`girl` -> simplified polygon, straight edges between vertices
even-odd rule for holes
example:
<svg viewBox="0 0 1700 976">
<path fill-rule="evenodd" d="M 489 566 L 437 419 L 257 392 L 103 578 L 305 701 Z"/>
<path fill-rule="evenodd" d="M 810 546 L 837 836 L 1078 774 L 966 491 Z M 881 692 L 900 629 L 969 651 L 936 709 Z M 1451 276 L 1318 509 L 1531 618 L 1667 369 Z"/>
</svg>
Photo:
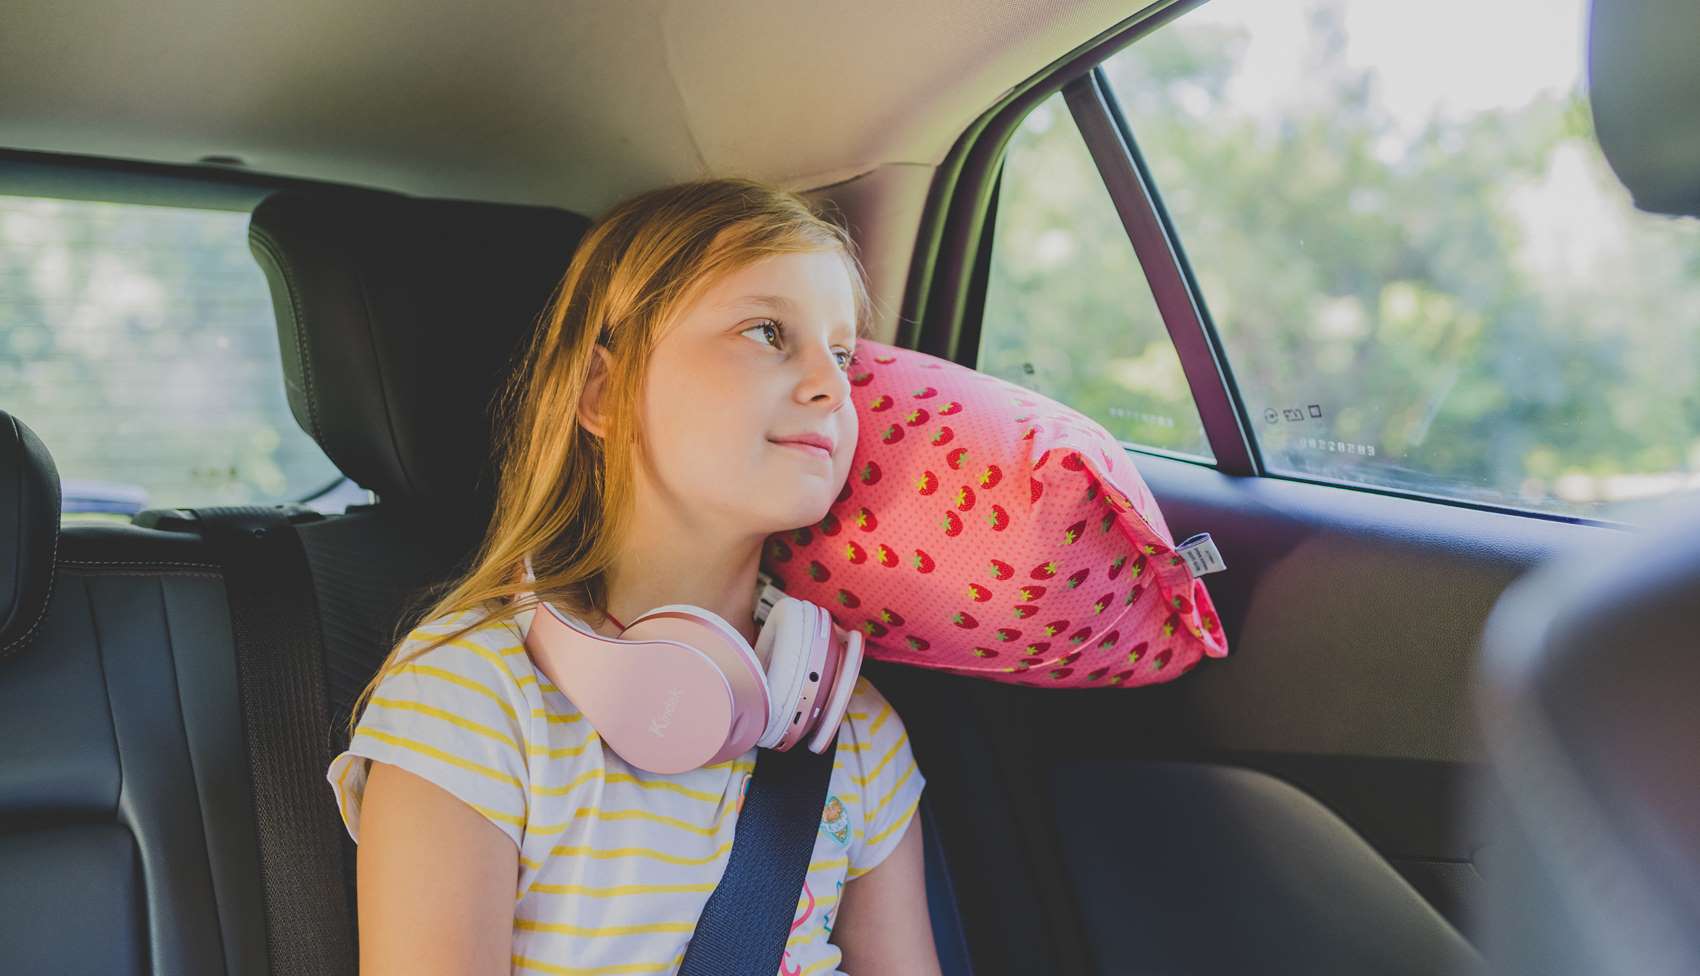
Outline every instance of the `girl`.
<svg viewBox="0 0 1700 976">
<path fill-rule="evenodd" d="M 484 973 L 624 974 L 676 972 L 703 906 L 724 871 L 756 752 L 670 777 L 626 765 L 527 656 L 515 615 L 525 608 L 522 558 L 532 555 L 537 594 L 604 635 L 658 604 L 690 603 L 716 612 L 755 644 L 754 606 L 761 549 L 769 534 L 819 522 L 847 480 L 858 428 L 846 373 L 858 339 L 870 326 L 870 298 L 850 237 L 797 196 L 749 180 L 703 180 L 646 193 L 618 205 L 586 232 L 516 374 L 498 399 L 498 502 L 477 556 L 392 651 L 355 706 L 350 747 L 327 770 L 346 828 L 357 843 L 361 973 Z M 925 898 L 920 827 L 913 815 L 925 782 L 892 706 L 863 678 L 855 684 L 782 974 L 938 974 Z"/>
</svg>

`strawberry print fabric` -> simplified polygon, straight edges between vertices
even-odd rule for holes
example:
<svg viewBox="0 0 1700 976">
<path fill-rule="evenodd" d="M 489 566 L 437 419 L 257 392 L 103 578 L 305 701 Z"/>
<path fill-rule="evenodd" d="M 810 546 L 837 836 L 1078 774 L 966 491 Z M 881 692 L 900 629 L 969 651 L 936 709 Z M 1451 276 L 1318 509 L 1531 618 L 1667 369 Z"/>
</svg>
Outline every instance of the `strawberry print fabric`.
<svg viewBox="0 0 1700 976">
<path fill-rule="evenodd" d="M 861 424 L 849 481 L 820 524 L 770 536 L 763 552 L 763 568 L 787 594 L 827 607 L 840 626 L 860 629 L 872 658 L 1014 683 L 1047 687 L 1136 686 L 1172 680 L 1207 658 L 1227 655 L 1226 638 L 1203 582 L 1192 577 L 1151 494 L 1123 447 L 1101 425 L 1065 405 L 995 377 L 917 352 L 862 339 L 851 365 L 852 395 Z"/>
</svg>

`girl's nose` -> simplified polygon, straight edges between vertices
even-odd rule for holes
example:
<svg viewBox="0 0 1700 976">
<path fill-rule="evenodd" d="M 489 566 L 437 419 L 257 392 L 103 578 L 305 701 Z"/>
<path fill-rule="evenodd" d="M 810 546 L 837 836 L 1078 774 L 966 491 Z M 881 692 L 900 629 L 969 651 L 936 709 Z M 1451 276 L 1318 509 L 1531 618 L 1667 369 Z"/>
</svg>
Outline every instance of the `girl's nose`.
<svg viewBox="0 0 1700 976">
<path fill-rule="evenodd" d="M 812 403 L 824 400 L 835 408 L 849 396 L 848 374 L 840 365 L 838 356 L 833 349 L 823 346 L 810 348 L 804 367 L 804 374 L 798 386 L 799 400 Z"/>
</svg>

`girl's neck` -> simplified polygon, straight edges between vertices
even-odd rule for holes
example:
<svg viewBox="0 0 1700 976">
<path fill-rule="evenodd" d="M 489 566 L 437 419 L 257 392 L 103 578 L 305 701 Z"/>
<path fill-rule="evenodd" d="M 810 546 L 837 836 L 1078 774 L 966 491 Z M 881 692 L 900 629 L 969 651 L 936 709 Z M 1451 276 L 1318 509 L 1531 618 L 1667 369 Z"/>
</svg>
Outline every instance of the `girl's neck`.
<svg viewBox="0 0 1700 976">
<path fill-rule="evenodd" d="M 707 609 L 720 616 L 753 645 L 758 634 L 753 615 L 757 575 L 763 539 L 732 552 L 724 548 L 714 554 L 709 547 L 645 547 L 635 537 L 605 573 L 606 597 L 599 609 L 620 621 L 630 622 L 652 608 L 669 604 L 687 604 Z M 605 620 L 605 631 L 615 635 L 622 628 L 612 620 Z"/>
</svg>

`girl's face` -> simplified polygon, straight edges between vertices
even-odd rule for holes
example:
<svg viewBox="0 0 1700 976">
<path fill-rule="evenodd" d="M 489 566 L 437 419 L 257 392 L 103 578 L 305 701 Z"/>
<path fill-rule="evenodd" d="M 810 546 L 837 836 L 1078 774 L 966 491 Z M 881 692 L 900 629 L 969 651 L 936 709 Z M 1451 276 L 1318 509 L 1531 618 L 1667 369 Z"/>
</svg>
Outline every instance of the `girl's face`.
<svg viewBox="0 0 1700 976">
<path fill-rule="evenodd" d="M 650 451 L 645 478 L 659 505 L 717 535 L 727 532 L 762 535 L 811 524 L 824 516 L 848 477 L 858 433 L 857 415 L 849 397 L 848 364 L 855 347 L 855 309 L 848 264 L 842 254 L 829 250 L 768 256 L 726 275 L 697 294 L 652 352 L 642 404 L 642 422 Z M 818 440 L 818 447 L 796 441 Z"/>
</svg>

